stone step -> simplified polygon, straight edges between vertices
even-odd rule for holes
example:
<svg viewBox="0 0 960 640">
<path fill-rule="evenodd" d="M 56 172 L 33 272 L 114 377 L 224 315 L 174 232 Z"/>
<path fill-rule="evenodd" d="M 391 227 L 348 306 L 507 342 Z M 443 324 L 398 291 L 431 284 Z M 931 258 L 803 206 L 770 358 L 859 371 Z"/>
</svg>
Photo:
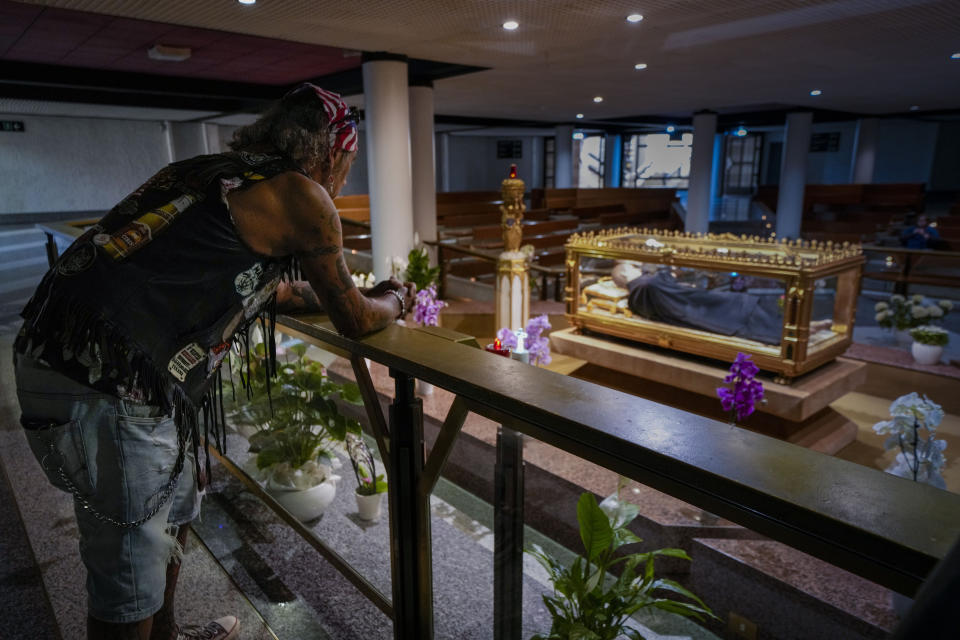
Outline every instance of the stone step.
<svg viewBox="0 0 960 640">
<path fill-rule="evenodd" d="M 9 263 L 29 258 L 42 257 L 46 262 L 46 256 L 45 241 L 33 239 L 28 241 L 24 238 L 18 238 L 19 242 L 12 242 L 5 244 L 0 244 L 0 271 Z"/>
</svg>

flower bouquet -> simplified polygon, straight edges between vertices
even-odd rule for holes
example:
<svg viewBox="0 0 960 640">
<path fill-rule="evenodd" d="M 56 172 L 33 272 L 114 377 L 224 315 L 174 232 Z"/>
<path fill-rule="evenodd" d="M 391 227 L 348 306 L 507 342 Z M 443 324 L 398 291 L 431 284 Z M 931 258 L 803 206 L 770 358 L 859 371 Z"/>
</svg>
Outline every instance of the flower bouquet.
<svg viewBox="0 0 960 640">
<path fill-rule="evenodd" d="M 552 327 L 546 314 L 530 319 L 522 332 L 525 348 L 529 353 L 531 363 L 538 366 L 541 364 L 545 365 L 551 362 L 549 339 L 542 333 Z M 511 350 L 516 350 L 518 346 L 518 334 L 508 328 L 501 328 L 496 335 L 503 348 Z"/>
</svg>

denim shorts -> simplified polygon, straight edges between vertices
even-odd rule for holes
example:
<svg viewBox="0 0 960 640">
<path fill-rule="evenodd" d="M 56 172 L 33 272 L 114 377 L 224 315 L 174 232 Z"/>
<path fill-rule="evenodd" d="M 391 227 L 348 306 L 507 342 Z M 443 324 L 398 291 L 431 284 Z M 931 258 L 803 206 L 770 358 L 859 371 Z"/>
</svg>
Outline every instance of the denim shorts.
<svg viewBox="0 0 960 640">
<path fill-rule="evenodd" d="M 180 551 L 175 538 L 177 527 L 193 520 L 199 514 L 201 495 L 197 492 L 192 451 L 188 448 L 182 472 L 170 480 L 178 455 L 177 432 L 172 416 L 162 416 L 156 407 L 133 404 L 81 384 L 26 356 L 15 356 L 17 388 L 26 438 L 52 485 L 73 495 L 78 528 L 80 556 L 87 570 L 88 614 L 105 622 L 122 623 L 142 620 L 156 613 L 163 604 L 167 563 L 179 559 Z M 155 511 L 151 517 L 136 527 L 120 527 L 116 523 L 135 523 Z"/>
</svg>

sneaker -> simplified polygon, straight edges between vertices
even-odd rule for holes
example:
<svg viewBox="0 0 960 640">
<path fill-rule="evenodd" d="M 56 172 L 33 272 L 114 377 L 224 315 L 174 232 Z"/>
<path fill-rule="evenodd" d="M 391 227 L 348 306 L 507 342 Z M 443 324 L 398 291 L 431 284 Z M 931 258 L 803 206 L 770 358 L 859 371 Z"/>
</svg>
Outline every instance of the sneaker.
<svg viewBox="0 0 960 640">
<path fill-rule="evenodd" d="M 177 640 L 233 640 L 239 637 L 239 620 L 233 616 L 224 616 L 203 626 L 187 626 L 178 628 Z"/>
</svg>

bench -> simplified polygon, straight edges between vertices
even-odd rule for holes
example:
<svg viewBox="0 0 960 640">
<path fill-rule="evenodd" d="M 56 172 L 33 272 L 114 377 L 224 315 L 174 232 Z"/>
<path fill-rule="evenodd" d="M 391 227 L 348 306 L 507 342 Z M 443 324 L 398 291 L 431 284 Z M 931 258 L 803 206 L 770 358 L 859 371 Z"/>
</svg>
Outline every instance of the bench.
<svg viewBox="0 0 960 640">
<path fill-rule="evenodd" d="M 866 254 L 881 254 L 892 259 L 884 262 L 892 268 L 877 271 L 868 263 L 863 274 L 864 278 L 893 282 L 895 293 L 907 295 L 910 284 L 927 285 L 955 288 L 960 288 L 960 251 L 947 251 L 922 250 L 864 245 L 863 249 Z"/>
</svg>

